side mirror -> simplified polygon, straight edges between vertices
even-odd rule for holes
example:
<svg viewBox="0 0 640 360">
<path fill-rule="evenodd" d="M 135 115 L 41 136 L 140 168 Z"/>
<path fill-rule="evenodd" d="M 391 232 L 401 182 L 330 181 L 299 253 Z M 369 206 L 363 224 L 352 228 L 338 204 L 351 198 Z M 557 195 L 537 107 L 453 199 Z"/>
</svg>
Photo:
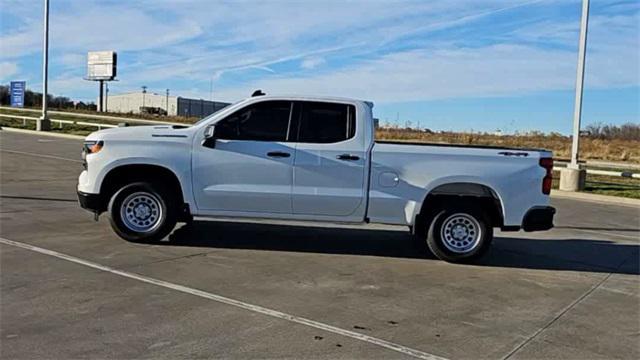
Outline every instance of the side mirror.
<svg viewBox="0 0 640 360">
<path fill-rule="evenodd" d="M 215 136 L 215 125 L 210 125 L 205 128 L 204 136 L 204 140 L 202 144 L 203 146 L 211 148 L 215 148 L 216 141 Z"/>
<path fill-rule="evenodd" d="M 205 135 L 205 139 L 213 138 L 215 133 L 215 125 L 210 125 L 206 127 L 204 137 Z"/>
</svg>

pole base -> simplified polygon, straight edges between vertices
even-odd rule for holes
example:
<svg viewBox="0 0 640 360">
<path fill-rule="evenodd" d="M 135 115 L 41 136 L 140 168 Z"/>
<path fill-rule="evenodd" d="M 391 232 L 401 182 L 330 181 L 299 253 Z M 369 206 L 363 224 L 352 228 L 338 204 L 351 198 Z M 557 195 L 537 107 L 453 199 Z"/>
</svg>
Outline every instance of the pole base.
<svg viewBox="0 0 640 360">
<path fill-rule="evenodd" d="M 42 117 L 38 119 L 36 125 L 36 131 L 50 131 L 51 129 L 51 121 L 47 118 Z"/>
<path fill-rule="evenodd" d="M 564 191 L 580 191 L 584 190 L 585 186 L 586 178 L 586 170 L 584 169 L 565 168 L 560 170 L 560 177 L 559 190 Z"/>
</svg>

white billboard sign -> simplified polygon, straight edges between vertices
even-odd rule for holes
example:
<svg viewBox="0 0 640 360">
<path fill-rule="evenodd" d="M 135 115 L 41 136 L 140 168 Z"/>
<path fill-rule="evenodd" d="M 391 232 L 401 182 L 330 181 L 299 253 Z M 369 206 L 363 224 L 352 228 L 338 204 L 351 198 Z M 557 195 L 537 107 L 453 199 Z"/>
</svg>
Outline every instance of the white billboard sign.
<svg viewBox="0 0 640 360">
<path fill-rule="evenodd" d="M 112 80 L 116 77 L 117 61 L 117 53 L 113 51 L 95 51 L 91 52 L 88 52 L 87 71 L 87 78 L 90 80 Z"/>
</svg>

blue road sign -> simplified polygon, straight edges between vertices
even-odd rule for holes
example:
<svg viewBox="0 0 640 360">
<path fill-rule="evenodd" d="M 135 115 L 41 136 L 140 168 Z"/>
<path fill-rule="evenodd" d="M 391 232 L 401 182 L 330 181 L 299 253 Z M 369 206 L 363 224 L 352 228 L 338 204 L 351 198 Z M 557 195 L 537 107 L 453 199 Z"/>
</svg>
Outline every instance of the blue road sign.
<svg viewBox="0 0 640 360">
<path fill-rule="evenodd" d="M 24 102 L 26 85 L 26 81 L 12 81 L 10 84 L 10 89 L 11 107 L 20 107 L 20 108 L 24 107 Z"/>
</svg>

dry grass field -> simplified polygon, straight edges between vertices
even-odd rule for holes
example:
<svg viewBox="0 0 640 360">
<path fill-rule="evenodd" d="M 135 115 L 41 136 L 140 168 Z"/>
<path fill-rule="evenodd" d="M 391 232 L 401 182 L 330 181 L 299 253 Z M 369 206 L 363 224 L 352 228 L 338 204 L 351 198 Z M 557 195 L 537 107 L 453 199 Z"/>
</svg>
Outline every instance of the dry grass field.
<svg viewBox="0 0 640 360">
<path fill-rule="evenodd" d="M 376 138 L 382 140 L 416 141 L 421 142 L 454 144 L 487 145 L 533 148 L 540 148 L 553 151 L 554 158 L 566 159 L 570 158 L 571 142 L 571 137 L 555 134 L 547 135 L 543 134 L 525 135 L 502 135 L 467 133 L 459 133 L 449 132 L 433 133 L 410 130 L 387 128 L 380 128 L 376 134 Z M 583 160 L 600 160 L 635 163 L 640 163 L 640 140 L 630 140 L 614 139 L 606 140 L 587 137 L 581 137 L 580 155 Z"/>
</svg>

